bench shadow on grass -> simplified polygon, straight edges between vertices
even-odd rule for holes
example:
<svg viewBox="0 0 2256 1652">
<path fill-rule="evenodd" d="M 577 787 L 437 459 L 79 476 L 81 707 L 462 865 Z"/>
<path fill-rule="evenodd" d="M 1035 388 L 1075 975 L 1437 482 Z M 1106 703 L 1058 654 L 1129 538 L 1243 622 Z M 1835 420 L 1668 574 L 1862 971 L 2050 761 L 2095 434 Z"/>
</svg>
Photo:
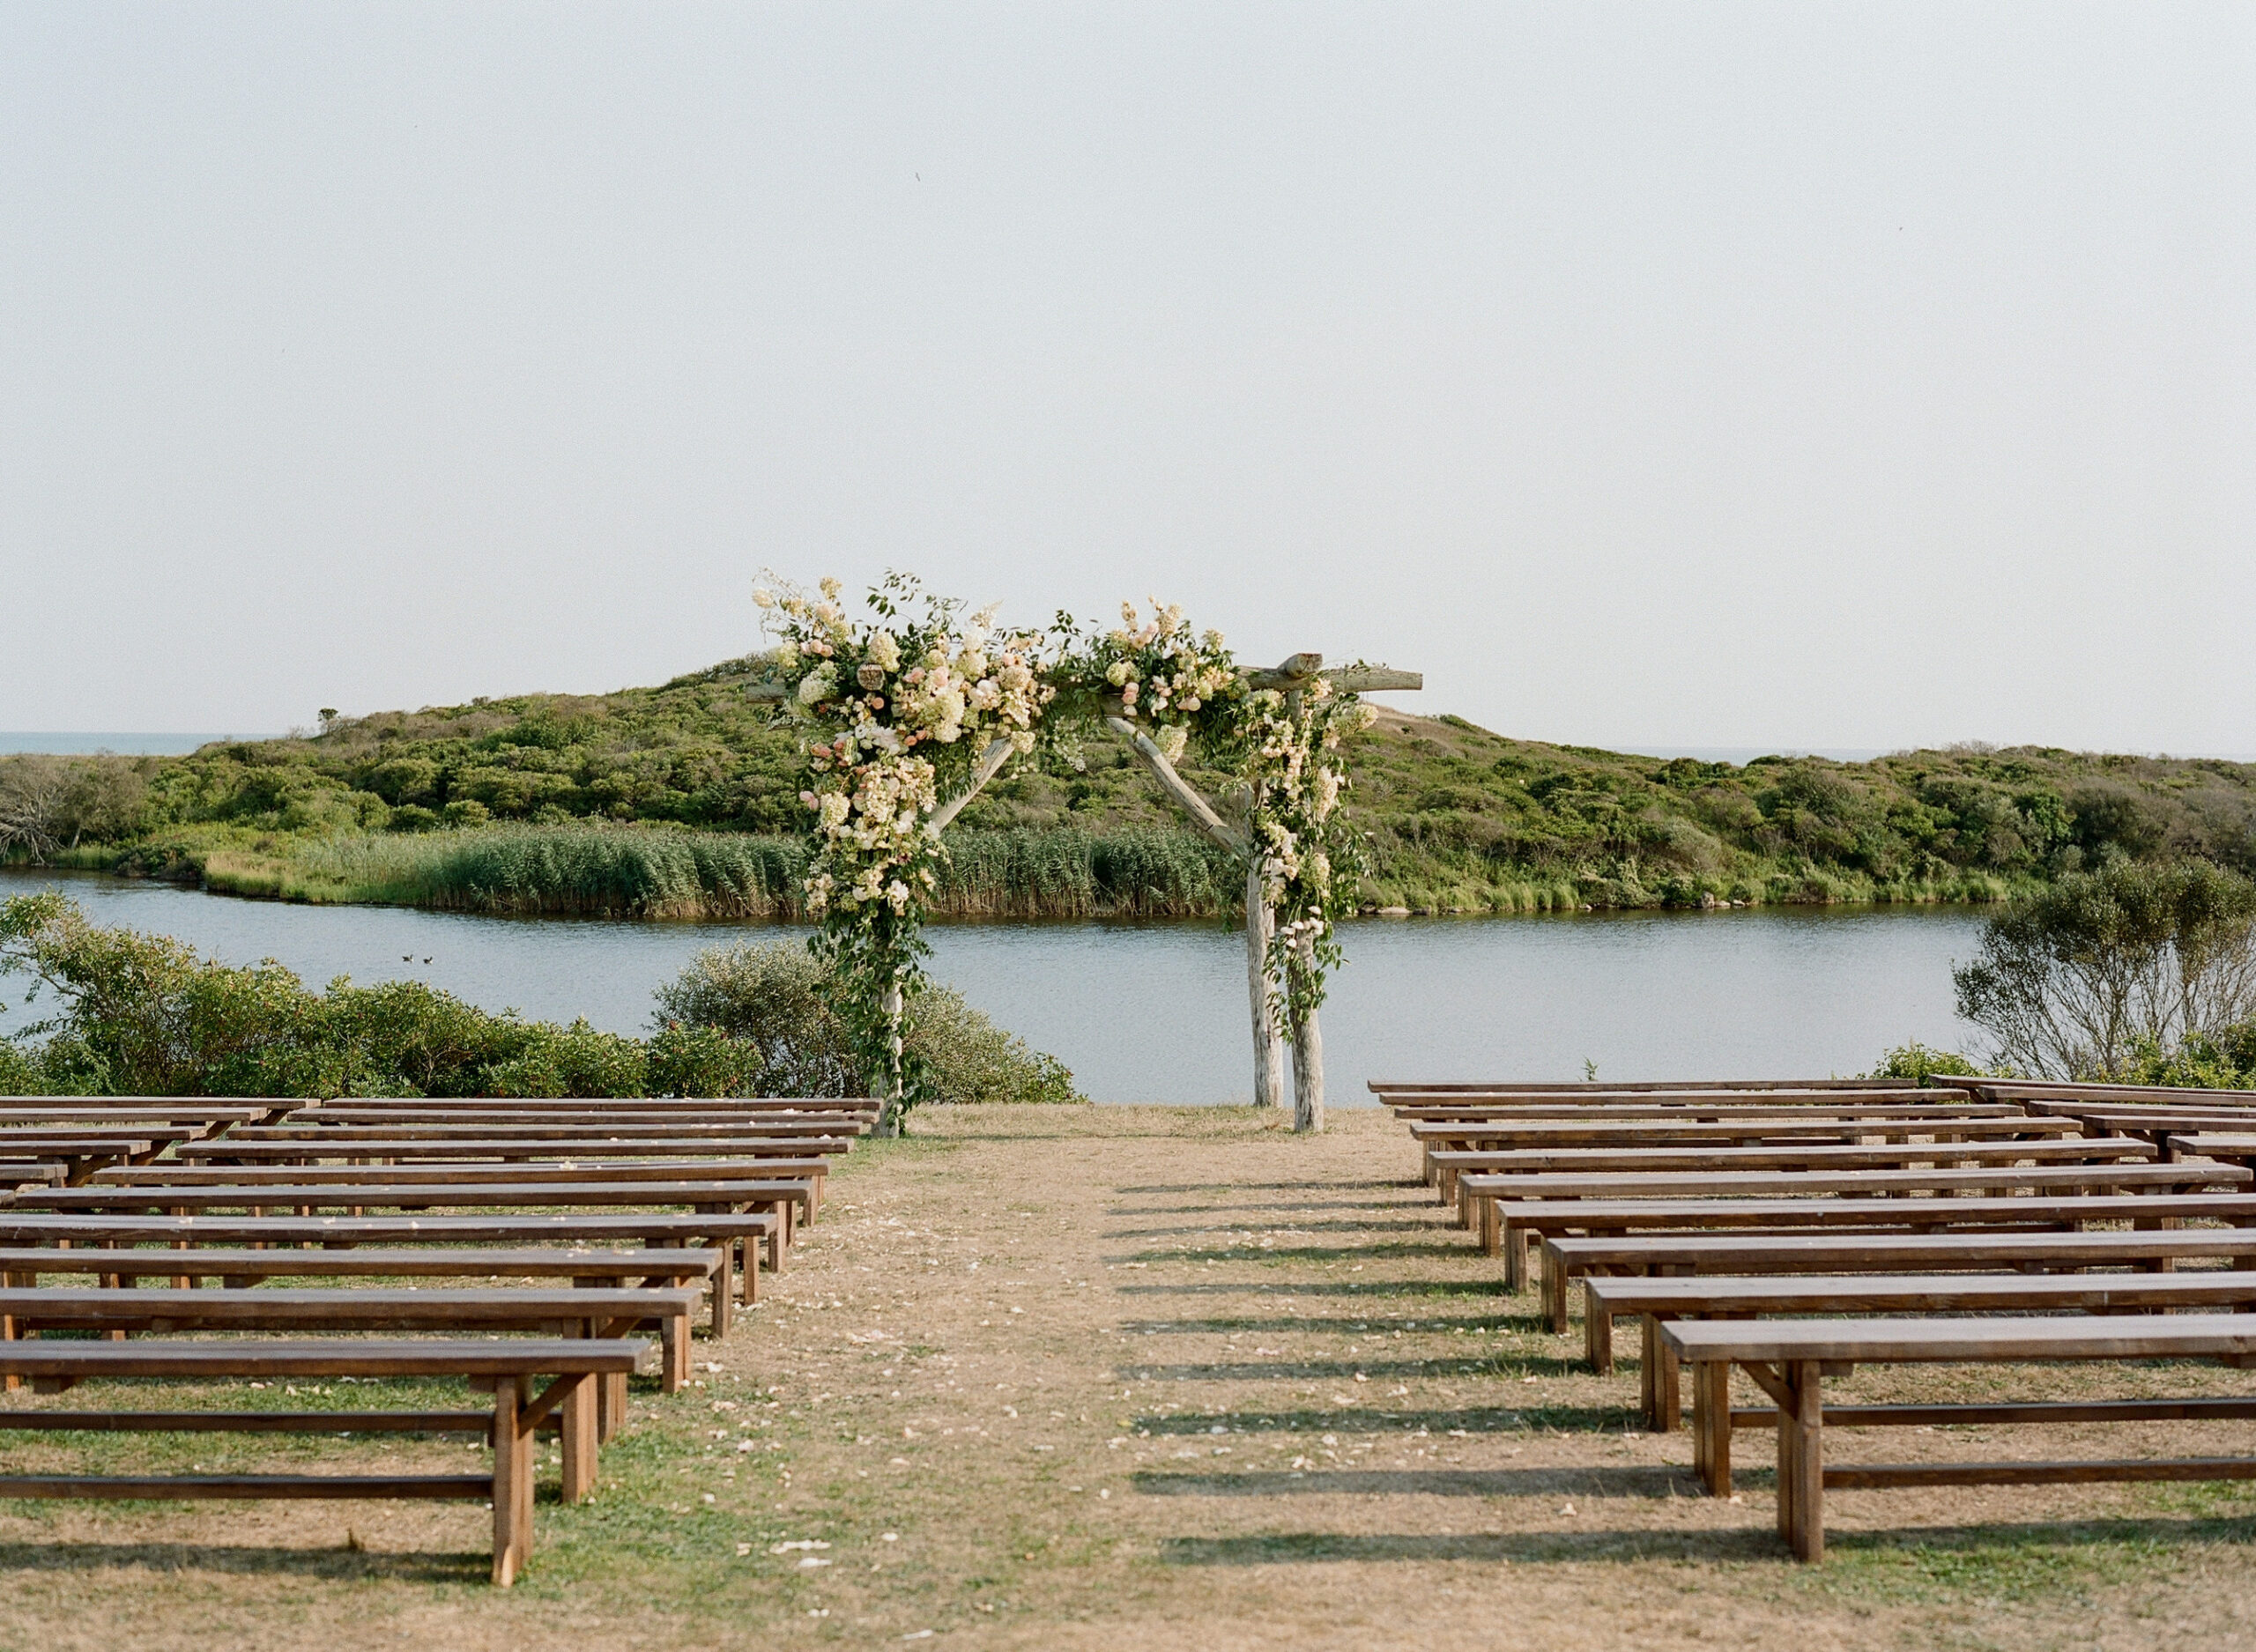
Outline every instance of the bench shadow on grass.
<svg viewBox="0 0 2256 1652">
<path fill-rule="evenodd" d="M 2150 1579 L 2155 1565 L 2184 1549 L 2216 1543 L 2256 1541 L 2256 1520 L 2190 1517 L 2074 1521 L 1856 1531 L 1828 1530 L 1829 1563 L 1814 1569 L 1795 1567 L 1767 1521 L 1726 1530 L 1670 1531 L 1648 1529 L 1473 1534 L 1298 1532 L 1221 1537 L 1176 1537 L 1161 1540 L 1160 1560 L 1175 1566 L 1241 1566 L 1354 1562 L 1680 1562 L 1686 1560 L 1775 1564 L 1799 1582 L 1859 1588 L 1881 1571 L 1905 1565 L 1922 1573 L 1927 1584 L 1972 1591 L 1985 1599 L 2089 1584 L 2091 1572 Z"/>
<path fill-rule="evenodd" d="M 1287 1298 L 1327 1296 L 1369 1298 L 1476 1297 L 1494 1300 L 1504 1295 L 1493 1279 L 1471 1280 L 1426 1280 L 1356 1282 L 1299 1282 L 1287 1283 L 1226 1281 L 1159 1284 L 1117 1284 L 1113 1289 L 1121 1295 L 1269 1295 Z"/>
<path fill-rule="evenodd" d="M 1423 1428 L 1432 1438 L 1542 1430 L 1614 1434 L 1640 1426 L 1638 1412 L 1631 1406 L 1601 1407 L 1532 1405 L 1515 1407 L 1496 1406 L 1453 1408 L 1344 1410 L 1310 1408 L 1231 1411 L 1225 1414 L 1187 1413 L 1137 1418 L 1132 1426 L 1154 1438 L 1213 1438 L 1213 1427 L 1266 1434 L 1343 1433 L 1408 1437 Z"/>
<path fill-rule="evenodd" d="M 1243 1231 L 1258 1225 L 1239 1220 L 1206 1220 L 1171 1226 L 1113 1229 L 1103 1235 L 1108 1241 L 1126 1241 L 1236 1230 Z M 1293 1234 L 1339 1233 L 1368 1233 L 1378 1232 L 1368 1219 L 1292 1219 L 1278 1225 Z M 1447 1212 L 1438 1212 L 1435 1220 L 1421 1225 L 1429 1228 L 1444 1226 L 1441 1219 Z M 1168 1211 L 1132 1214 L 1200 1215 L 1205 1212 Z M 1454 1248 L 1460 1256 L 1468 1254 L 1467 1247 L 1461 1243 Z M 1215 1216 L 1237 1215 L 1239 1211 L 1215 1211 Z"/>
<path fill-rule="evenodd" d="M 483 1583 L 490 1580 L 492 1561 L 487 1552 L 439 1553 L 367 1552 L 333 1547 L 317 1549 L 152 1541 L 132 1543 L 0 1541 L 0 1577 L 35 1574 L 85 1573 L 131 1567 L 160 1574 L 196 1573 L 408 1584 Z"/>
<path fill-rule="evenodd" d="M 1500 1351 L 1491 1357 L 1443 1359 L 1398 1359 L 1332 1360 L 1196 1361 L 1169 1364 L 1124 1362 L 1114 1368 L 1115 1380 L 1127 1382 L 1303 1381 L 1352 1384 L 1360 1378 L 1369 1382 L 1410 1378 L 1487 1378 L 1535 1375 L 1564 1376 L 1577 1374 L 1582 1367 L 1561 1359 Z"/>
<path fill-rule="evenodd" d="M 1204 1194 L 1287 1193 L 1306 1190 L 1367 1193 L 1376 1187 L 1412 1187 L 1424 1185 L 1414 1181 L 1401 1182 L 1361 1177 L 1344 1180 L 1325 1180 L 1264 1182 L 1258 1181 L 1172 1184 L 1121 1184 L 1111 1189 L 1117 1196 L 1177 1196 Z"/>
<path fill-rule="evenodd" d="M 1177 1566 L 1243 1566 L 1357 1562 L 1482 1562 L 1682 1561 L 1688 1540 L 1681 1534 L 1640 1530 L 1567 1532 L 1442 1534 L 1309 1532 L 1222 1537 L 1176 1537 L 1161 1540 L 1161 1563 Z M 1746 1560 L 1777 1558 L 1781 1552 L 1775 1533 L 1766 1530 L 1702 1534 L 1690 1540 L 1704 1559 Z"/>
<path fill-rule="evenodd" d="M 1463 1243 L 1384 1239 L 1352 1246 L 1238 1246 L 1167 1250 L 1148 1249 L 1124 1256 L 1107 1256 L 1102 1261 L 1113 1267 L 1124 1263 L 1200 1265 L 1206 1263 L 1291 1262 L 1336 1264 L 1344 1262 L 1363 1263 L 1401 1258 L 1465 1260 L 1468 1249 Z M 1107 1238 L 1130 1237 L 1123 1234 L 1107 1234 Z"/>
<path fill-rule="evenodd" d="M 1573 1495 L 1638 1498 L 1652 1501 L 1697 1494 L 1696 1479 L 1688 1470 L 1664 1465 L 1639 1465 L 1633 1467 L 1537 1467 L 1473 1470 L 1448 1468 L 1395 1469 L 1366 1468 L 1179 1472 L 1142 1471 L 1131 1477 L 1135 1490 L 1141 1495 L 1171 1497 L 1290 1497 L 1337 1495 L 1490 1498 Z"/>
</svg>

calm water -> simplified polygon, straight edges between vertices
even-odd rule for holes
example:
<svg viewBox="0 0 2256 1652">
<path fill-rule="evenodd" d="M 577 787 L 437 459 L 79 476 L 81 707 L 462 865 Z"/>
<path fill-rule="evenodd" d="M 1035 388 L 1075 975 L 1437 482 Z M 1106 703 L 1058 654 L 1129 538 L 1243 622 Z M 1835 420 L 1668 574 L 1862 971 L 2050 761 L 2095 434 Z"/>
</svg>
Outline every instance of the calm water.
<svg viewBox="0 0 2256 1652">
<path fill-rule="evenodd" d="M 1332 1095 L 1359 1101 L 1370 1078 L 1572 1079 L 1592 1060 L 1601 1078 L 1818 1076 L 1868 1070 L 1883 1049 L 1912 1038 L 1954 1048 L 1970 1037 L 1953 1012 L 1948 967 L 1974 950 L 1982 919 L 1968 910 L 1809 910 L 1358 922 L 1342 931 L 1350 965 L 1338 974 L 1323 1017 Z M 702 946 L 804 933 L 775 926 L 505 919 L 390 908 L 317 907 L 227 899 L 167 886 L 70 874 L 0 873 L 0 895 L 58 886 L 83 903 L 96 922 L 173 934 L 230 963 L 274 957 L 317 985 L 342 974 L 361 982 L 421 978 L 485 1006 L 626 1032 L 646 1031 L 652 989 Z M 1098 1100 L 1232 1101 L 1250 1095 L 1242 939 L 1214 925 L 1054 923 L 942 926 L 932 930 L 934 974 L 1035 1046 L 1059 1056 Z M 0 1028 L 21 1022 L 19 978 L 0 983 Z"/>
</svg>

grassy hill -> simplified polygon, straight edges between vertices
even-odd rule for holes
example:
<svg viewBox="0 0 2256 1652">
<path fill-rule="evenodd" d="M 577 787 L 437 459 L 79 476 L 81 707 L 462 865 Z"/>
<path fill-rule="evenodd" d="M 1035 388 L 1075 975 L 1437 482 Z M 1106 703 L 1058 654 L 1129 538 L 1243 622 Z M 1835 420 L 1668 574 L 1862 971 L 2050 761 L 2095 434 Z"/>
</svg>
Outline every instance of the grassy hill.
<svg viewBox="0 0 2256 1652">
<path fill-rule="evenodd" d="M 179 759 L 0 759 L 0 836 L 41 806 L 47 859 L 204 881 L 234 893 L 507 909 L 763 915 L 790 911 L 800 865 L 797 761 L 790 737 L 741 693 L 752 663 L 735 660 L 661 685 L 597 696 L 528 695 L 328 722 L 320 731 L 279 740 L 213 745 Z M 1980 745 L 1899 753 L 1866 763 L 1764 757 L 1740 767 L 1506 738 L 1454 716 L 1414 717 L 1387 710 L 1354 746 L 1351 804 L 1375 851 L 1366 905 L 1428 911 L 1494 911 L 1799 901 L 1987 900 L 2105 859 L 2198 856 L 2256 871 L 2256 766 Z M 1098 739 L 1078 770 L 1060 759 L 1016 764 L 961 818 L 943 908 L 964 915 L 1200 915 L 1229 908 L 1239 875 L 1181 820 L 1124 749 Z M 1224 778 L 1192 766 L 1190 776 L 1214 796 Z"/>
</svg>

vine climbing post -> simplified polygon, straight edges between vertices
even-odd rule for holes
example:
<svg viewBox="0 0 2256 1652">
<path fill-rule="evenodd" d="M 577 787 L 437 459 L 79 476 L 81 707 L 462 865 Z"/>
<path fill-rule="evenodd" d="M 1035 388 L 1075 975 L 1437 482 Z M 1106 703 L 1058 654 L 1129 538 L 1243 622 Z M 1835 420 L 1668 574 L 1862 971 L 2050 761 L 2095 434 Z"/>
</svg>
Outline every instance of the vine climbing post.
<svg viewBox="0 0 2256 1652">
<path fill-rule="evenodd" d="M 865 597 L 866 618 L 849 618 L 837 580 L 825 579 L 813 596 L 783 584 L 753 593 L 777 638 L 771 680 L 749 686 L 801 730 L 813 850 L 803 888 L 807 915 L 819 924 L 809 947 L 836 974 L 835 1005 L 865 1084 L 880 1094 L 879 1133 L 899 1134 L 907 1112 L 929 1095 L 929 1070 L 914 1041 L 913 1016 L 928 948 L 920 933 L 945 854 L 940 832 L 1014 753 L 1035 748 L 1043 708 L 1054 696 L 1038 634 L 995 630 L 992 608 L 965 616 L 959 603 L 924 596 L 913 577 L 891 574 Z M 922 615 L 906 611 L 922 597 Z"/>
</svg>

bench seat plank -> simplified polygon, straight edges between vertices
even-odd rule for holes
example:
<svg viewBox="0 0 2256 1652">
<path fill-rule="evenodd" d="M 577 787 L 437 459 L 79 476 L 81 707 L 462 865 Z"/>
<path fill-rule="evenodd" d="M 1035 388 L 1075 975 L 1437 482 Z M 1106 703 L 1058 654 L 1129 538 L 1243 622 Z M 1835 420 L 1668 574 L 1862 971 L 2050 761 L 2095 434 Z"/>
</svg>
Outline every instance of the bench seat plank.
<svg viewBox="0 0 2256 1652">
<path fill-rule="evenodd" d="M 1695 1463 L 1711 1494 L 1729 1491 L 1733 1426 L 1729 1382 L 1733 1367 L 1742 1369 L 1774 1399 L 1778 1471 L 1778 1526 L 1797 1559 L 1814 1563 L 1824 1556 L 1823 1492 L 1829 1487 L 2256 1478 L 2256 1458 L 2129 1459 L 2061 1463 L 2033 1462 L 1826 1465 L 1825 1425 L 1883 1426 L 1899 1419 L 1889 1407 L 1827 1408 L 1822 1402 L 1822 1378 L 1860 1364 L 1970 1363 L 2213 1358 L 2242 1367 L 2256 1366 L 2256 1314 L 2044 1318 L 1669 1321 L 1659 1328 L 1665 1347 L 1695 1371 Z M 2045 1416 L 2051 1406 L 1954 1407 L 1996 1423 Z M 2141 1417 L 2148 1406 L 2128 1401 L 2124 1416 Z"/>
</svg>

